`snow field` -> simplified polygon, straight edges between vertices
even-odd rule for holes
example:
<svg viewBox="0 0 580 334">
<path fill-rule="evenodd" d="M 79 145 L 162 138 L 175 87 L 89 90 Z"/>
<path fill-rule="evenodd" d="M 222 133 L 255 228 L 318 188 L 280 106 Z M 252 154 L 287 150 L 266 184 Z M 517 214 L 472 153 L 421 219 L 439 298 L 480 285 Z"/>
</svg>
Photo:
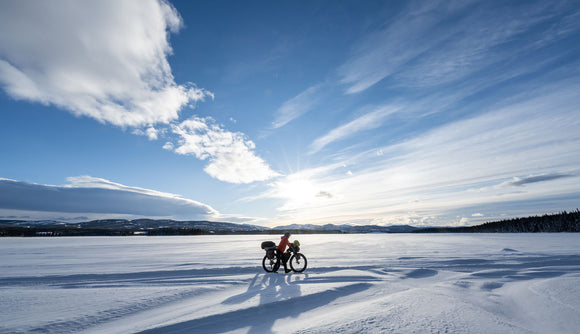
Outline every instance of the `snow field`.
<svg viewBox="0 0 580 334">
<path fill-rule="evenodd" d="M 301 240 L 301 250 L 308 258 L 308 269 L 302 274 L 266 274 L 261 267 L 263 252 L 258 245 L 265 240 L 277 241 L 278 236 L 117 237 L 45 238 L 0 238 L 0 333 L 359 333 L 577 333 L 580 326 L 580 234 L 371 234 L 366 235 L 298 235 L 291 238 Z"/>
</svg>

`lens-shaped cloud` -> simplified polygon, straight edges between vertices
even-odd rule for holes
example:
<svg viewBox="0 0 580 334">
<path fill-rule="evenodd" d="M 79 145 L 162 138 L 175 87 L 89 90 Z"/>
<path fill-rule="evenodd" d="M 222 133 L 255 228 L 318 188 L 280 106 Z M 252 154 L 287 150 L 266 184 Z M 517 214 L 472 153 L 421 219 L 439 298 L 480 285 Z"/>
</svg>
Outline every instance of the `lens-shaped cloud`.
<svg viewBox="0 0 580 334">
<path fill-rule="evenodd" d="M 109 181 L 104 179 L 87 176 L 68 178 L 69 184 L 64 186 L 44 185 L 6 179 L 0 179 L 0 209 L 9 210 L 51 212 L 58 212 L 64 214 L 107 214 L 130 215 L 152 217 L 171 217 L 183 219 L 206 219 L 218 216 L 218 212 L 208 205 L 173 194 L 159 192 L 152 190 L 127 186 Z"/>
</svg>

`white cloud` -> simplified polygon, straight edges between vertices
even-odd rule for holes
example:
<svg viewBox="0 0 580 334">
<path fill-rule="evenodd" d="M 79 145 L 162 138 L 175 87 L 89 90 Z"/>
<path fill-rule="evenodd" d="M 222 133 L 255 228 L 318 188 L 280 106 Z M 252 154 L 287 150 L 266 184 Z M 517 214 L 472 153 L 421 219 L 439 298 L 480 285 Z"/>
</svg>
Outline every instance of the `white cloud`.
<svg viewBox="0 0 580 334">
<path fill-rule="evenodd" d="M 218 216 L 218 212 L 208 205 L 173 194 L 142 188 L 127 186 L 100 178 L 85 176 L 68 178 L 69 184 L 63 186 L 49 185 L 43 185 L 5 179 L 0 179 L 0 209 L 4 212 L 8 211 L 29 212 L 33 213 L 42 212 L 60 213 L 64 215 L 71 214 L 96 215 L 100 216 L 111 215 L 157 217 L 168 217 L 176 219 L 210 219 Z"/>
<path fill-rule="evenodd" d="M 151 140 L 156 140 L 158 139 L 159 131 L 153 127 L 149 127 L 148 129 L 147 127 L 146 133 L 147 137 Z"/>
<path fill-rule="evenodd" d="M 204 170 L 211 176 L 225 182 L 240 183 L 248 183 L 266 180 L 279 175 L 279 174 L 271 170 L 267 163 L 254 153 L 255 144 L 243 134 L 238 132 L 229 132 L 213 122 L 212 118 L 205 118 L 193 117 L 172 127 L 172 132 L 180 137 L 178 144 L 174 152 L 185 155 L 193 155 L 202 160 L 210 160 Z"/>
<path fill-rule="evenodd" d="M 354 49 L 353 55 L 338 69 L 342 84 L 347 85 L 346 93 L 350 94 L 362 92 L 388 77 L 394 78 L 393 84 L 411 87 L 444 85 L 464 78 L 481 71 L 490 65 L 499 66 L 527 52 L 534 52 L 537 48 L 564 38 L 578 28 L 577 12 L 567 4 L 556 6 L 549 2 L 532 2 L 519 6 L 505 6 L 477 1 L 407 2 L 401 13 L 385 22 L 384 28 L 365 36 Z M 538 41 L 524 46 L 516 41 L 522 32 L 527 32 Z M 545 25 L 549 26 L 551 21 L 561 18 L 563 22 L 545 33 Z M 456 17 L 455 21 L 450 21 L 450 17 Z"/>
<path fill-rule="evenodd" d="M 181 18 L 173 6 L 165 1 L 150 0 L 54 1 L 47 0 L 38 2 L 3 2 L 0 11 L 0 83 L 7 93 L 14 98 L 58 106 L 80 116 L 91 117 L 101 122 L 123 127 L 134 127 L 133 133 L 157 140 L 171 127 L 182 140 L 175 152 L 181 154 L 192 154 L 198 158 L 210 160 L 205 170 L 211 176 L 227 182 L 244 183 L 267 179 L 275 175 L 264 161 L 253 153 L 254 144 L 239 133 L 228 132 L 199 118 L 178 124 L 180 110 L 208 97 L 214 99 L 214 94 L 191 83 L 180 85 L 175 83 L 167 58 L 172 52 L 168 39 L 171 32 L 177 32 L 183 24 Z M 167 142 L 162 148 L 174 151 L 174 144 Z M 194 129 L 193 123 L 197 123 L 199 127 Z"/>
<path fill-rule="evenodd" d="M 380 127 L 388 116 L 398 111 L 400 108 L 389 106 L 385 106 L 374 109 L 375 110 L 364 115 L 348 123 L 334 129 L 325 135 L 316 139 L 310 146 L 310 154 L 316 153 L 329 144 L 333 142 L 347 138 L 359 132 L 377 128 Z"/>
<path fill-rule="evenodd" d="M 467 222 L 456 217 L 470 217 L 470 222 L 483 218 L 470 215 L 475 211 L 487 217 L 498 216 L 503 211 L 513 214 L 528 215 L 574 209 L 580 196 L 579 156 L 580 139 L 578 109 L 580 102 L 577 92 L 580 84 L 575 81 L 564 81 L 557 84 L 545 84 L 540 91 L 529 92 L 526 96 L 513 97 L 491 111 L 439 126 L 399 143 L 378 148 L 383 153 L 377 156 L 375 148 L 348 158 L 348 165 L 357 167 L 354 175 L 344 175 L 344 162 L 336 161 L 330 165 L 304 170 L 277 180 L 263 197 L 283 199 L 284 203 L 279 207 L 280 221 L 291 220 L 314 223 L 347 222 L 356 219 L 372 220 L 380 218 L 389 223 L 405 223 L 418 216 L 439 218 L 439 224 Z M 322 201 L 315 196 L 320 190 L 334 195 Z M 314 195 L 307 197 L 303 189 L 311 189 Z"/>
<path fill-rule="evenodd" d="M 147 128 L 143 130 L 144 129 L 136 129 L 131 133 L 138 135 L 147 136 L 149 140 L 157 140 L 159 137 L 159 133 L 161 132 L 152 126 L 151 126 Z"/>
<path fill-rule="evenodd" d="M 385 28 L 366 36 L 355 48 L 352 56 L 339 69 L 339 74 L 342 78 L 341 83 L 348 85 L 346 92 L 350 94 L 362 92 L 380 81 L 396 72 L 400 67 L 438 43 L 444 37 L 439 35 L 433 36 L 429 34 L 438 18 L 428 7 L 433 7 L 433 4 L 427 4 L 424 9 L 409 8 L 386 24 Z"/>
<path fill-rule="evenodd" d="M 37 2 L 19 1 L 2 2 L 0 12 L 0 84 L 12 98 L 55 105 L 81 116 L 88 116 L 101 122 L 122 126 L 139 126 L 158 123 L 168 123 L 178 118 L 179 111 L 186 105 L 192 105 L 212 94 L 191 84 L 177 85 L 174 81 L 166 56 L 172 52 L 168 39 L 169 32 L 176 32 L 182 25 L 180 16 L 168 2 L 155 0 L 123 1 L 108 0 L 96 1 L 46 1 Z"/>
<path fill-rule="evenodd" d="M 163 149 L 171 151 L 175 150 L 174 149 L 174 144 L 170 142 L 166 142 L 163 146 Z"/>
<path fill-rule="evenodd" d="M 276 118 L 272 125 L 274 129 L 280 128 L 305 113 L 311 110 L 321 97 L 319 94 L 321 86 L 317 85 L 309 88 L 295 97 L 283 103 L 276 113 Z"/>
</svg>

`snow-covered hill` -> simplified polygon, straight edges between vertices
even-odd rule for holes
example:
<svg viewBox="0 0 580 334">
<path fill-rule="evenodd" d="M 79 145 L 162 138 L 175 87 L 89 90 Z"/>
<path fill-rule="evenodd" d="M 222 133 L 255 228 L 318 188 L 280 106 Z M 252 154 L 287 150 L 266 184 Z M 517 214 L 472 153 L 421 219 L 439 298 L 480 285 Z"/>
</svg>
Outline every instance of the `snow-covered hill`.
<svg viewBox="0 0 580 334">
<path fill-rule="evenodd" d="M 271 229 L 266 227 L 254 225 L 206 221 L 186 221 L 143 219 L 130 220 L 120 219 L 96 220 L 79 223 L 68 223 L 56 221 L 36 221 L 0 220 L 0 236 L 17 236 L 22 235 L 29 236 L 38 233 L 54 232 L 58 235 L 96 235 L 131 234 L 136 232 L 160 235 L 191 234 L 237 234 L 260 233 L 283 233 L 287 231 L 294 233 L 409 233 L 413 232 L 434 233 L 479 233 L 500 232 L 504 233 L 517 232 L 580 232 L 580 210 L 569 212 L 563 212 L 556 214 L 513 219 L 491 222 L 475 226 L 451 227 L 423 227 L 419 228 L 407 225 L 394 225 L 388 226 L 344 224 L 340 225 L 330 224 L 323 225 L 299 224 L 280 226 Z"/>
<path fill-rule="evenodd" d="M 330 224 L 321 225 L 303 224 L 293 224 L 291 225 L 279 226 L 272 229 L 281 231 L 290 230 L 302 231 L 306 230 L 315 231 L 335 231 L 343 233 L 407 233 L 415 231 L 417 228 L 407 225 L 392 225 L 388 226 L 368 225 L 354 225 L 344 224 L 340 225 Z"/>
<path fill-rule="evenodd" d="M 186 221 L 143 219 L 128 220 L 124 219 L 109 219 L 105 220 L 98 220 L 76 223 L 69 223 L 57 221 L 36 221 L 0 220 L 0 227 L 23 227 L 33 229 L 41 229 L 45 231 L 53 230 L 65 233 L 78 235 L 84 232 L 90 234 L 95 234 L 111 232 L 133 232 L 138 231 L 151 232 L 155 232 L 159 234 L 175 231 L 193 232 L 197 231 L 205 233 L 238 233 L 259 232 L 264 230 L 264 227 L 253 225 L 206 221 Z"/>
<path fill-rule="evenodd" d="M 186 221 L 143 219 L 130 220 L 120 219 L 108 219 L 106 220 L 96 220 L 78 223 L 69 223 L 57 221 L 34 221 L 0 220 L 0 227 L 15 227 L 37 229 L 44 231 L 55 230 L 62 231 L 67 229 L 69 234 L 80 235 L 84 231 L 88 234 L 96 234 L 114 231 L 121 232 L 129 232 L 141 231 L 158 234 L 182 231 L 199 232 L 205 234 L 213 233 L 220 234 L 247 233 L 260 233 L 292 231 L 313 232 L 358 233 L 403 233 L 415 231 L 416 228 L 406 225 L 388 226 L 366 225 L 340 225 L 328 224 L 324 225 L 298 224 L 276 227 L 272 229 L 266 227 L 254 225 L 207 221 Z"/>
</svg>

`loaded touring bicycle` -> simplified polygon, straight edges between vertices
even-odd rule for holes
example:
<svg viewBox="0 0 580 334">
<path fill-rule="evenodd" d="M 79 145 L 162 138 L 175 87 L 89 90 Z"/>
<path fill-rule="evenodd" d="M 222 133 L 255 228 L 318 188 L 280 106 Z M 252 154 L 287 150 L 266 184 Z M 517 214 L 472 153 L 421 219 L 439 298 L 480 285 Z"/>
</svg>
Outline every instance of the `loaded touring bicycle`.
<svg viewBox="0 0 580 334">
<path fill-rule="evenodd" d="M 300 244 L 296 239 L 293 244 L 292 242 L 284 254 L 278 249 L 273 241 L 266 241 L 262 242 L 261 247 L 266 253 L 262 261 L 262 266 L 266 272 L 276 272 L 279 268 L 283 261 L 287 261 L 290 265 L 291 270 L 299 273 L 304 271 L 307 266 L 307 259 L 300 251 Z"/>
</svg>

